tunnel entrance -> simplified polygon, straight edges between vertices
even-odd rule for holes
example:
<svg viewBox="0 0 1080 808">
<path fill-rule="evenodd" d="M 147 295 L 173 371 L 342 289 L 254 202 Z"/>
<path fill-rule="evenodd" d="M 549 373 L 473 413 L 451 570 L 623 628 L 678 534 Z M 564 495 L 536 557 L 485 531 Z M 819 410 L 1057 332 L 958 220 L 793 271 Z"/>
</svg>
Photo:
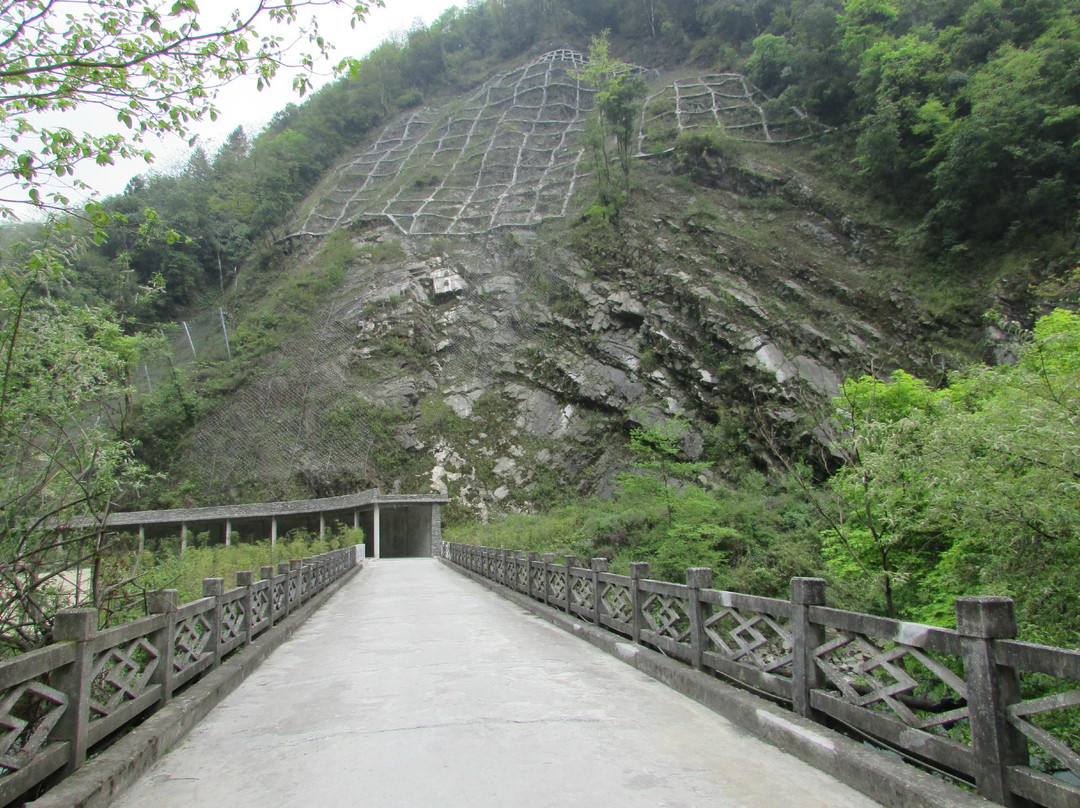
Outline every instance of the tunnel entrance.
<svg viewBox="0 0 1080 808">
<path fill-rule="evenodd" d="M 427 557 L 431 555 L 433 532 L 433 506 L 429 504 L 403 503 L 399 505 L 384 503 L 377 508 L 361 513 L 361 526 L 365 532 L 368 555 L 374 555 L 378 546 L 377 557 L 386 558 Z M 376 519 L 379 523 L 376 533 Z"/>
</svg>

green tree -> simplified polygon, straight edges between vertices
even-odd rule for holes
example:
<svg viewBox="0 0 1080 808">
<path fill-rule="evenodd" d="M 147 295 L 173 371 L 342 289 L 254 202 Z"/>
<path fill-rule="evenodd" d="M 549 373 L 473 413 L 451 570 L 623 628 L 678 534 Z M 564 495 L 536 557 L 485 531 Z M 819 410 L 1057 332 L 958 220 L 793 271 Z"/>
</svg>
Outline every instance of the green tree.
<svg viewBox="0 0 1080 808">
<path fill-rule="evenodd" d="M 1080 614 L 1074 594 L 1080 589 L 1080 416 L 1080 315 L 1060 308 L 1039 320 L 1026 338 L 1016 366 L 971 367 L 939 391 L 899 370 L 886 382 L 867 377 L 846 383 L 837 404 L 843 433 L 837 444 L 848 460 L 844 468 L 830 479 L 830 525 L 822 536 L 829 574 L 854 596 L 869 585 L 880 595 L 886 613 L 948 623 L 955 596 L 989 594 L 1013 596 L 1024 631 L 1044 642 L 1073 646 L 1080 640 L 1076 627 Z"/>
<path fill-rule="evenodd" d="M 86 206 L 93 228 L 54 219 L 41 228 L 34 241 L 8 243 L 0 257 L 0 503 L 0 643 L 23 650 L 47 640 L 55 607 L 73 600 L 70 586 L 58 584 L 63 574 L 89 569 L 91 601 L 99 607 L 140 575 L 140 552 L 131 568 L 116 565 L 111 551 L 120 539 L 103 528 L 108 511 L 122 498 L 132 496 L 147 478 L 136 458 L 127 423 L 131 408 L 128 381 L 146 339 L 128 334 L 125 323 L 109 305 L 83 303 L 74 289 L 74 267 L 87 241 L 105 239 L 108 225 L 129 219 L 123 210 L 111 216 L 97 203 Z M 0 171 L 34 204 L 44 208 L 67 203 L 61 192 L 42 192 L 51 178 L 70 176 L 82 160 L 108 164 L 117 156 L 150 155 L 139 143 L 153 133 L 186 134 L 193 121 L 216 114 L 214 92 L 227 81 L 252 70 L 263 84 L 285 63 L 287 48 L 278 36 L 261 36 L 254 27 L 264 21 L 296 23 L 303 8 L 326 3 L 253 0 L 221 27 L 203 30 L 194 0 L 177 0 L 165 10 L 151 0 L 102 0 L 82 7 L 45 0 L 0 5 L 0 27 L 4 32 L 0 78 Z M 65 113 L 92 105 L 111 109 L 123 131 L 99 136 L 41 122 L 41 113 Z M 205 182 L 211 170 L 205 156 L 196 153 L 185 175 L 162 185 L 176 209 L 195 216 L 204 215 L 187 192 Z M 152 211 L 143 213 L 135 245 L 155 250 L 154 233 L 161 232 L 167 245 L 178 241 Z M 182 251 L 161 259 L 155 278 L 170 268 L 182 279 L 199 270 L 197 252 Z M 330 47 L 313 26 L 301 35 L 323 57 Z M 361 19 L 370 3 L 349 3 L 355 19 Z M 154 184 L 141 181 L 131 185 L 133 193 L 150 193 Z M 300 93 L 308 86 L 307 70 L 293 80 Z M 310 71 L 316 56 L 301 53 L 299 63 Z M 0 199 L 0 214 L 11 215 L 10 207 Z M 194 251 L 202 246 L 183 240 Z"/>
<path fill-rule="evenodd" d="M 139 354 L 142 338 L 127 336 L 109 308 L 71 305 L 61 297 L 78 243 L 57 243 L 58 234 L 45 228 L 49 243 L 11 245 L 0 266 L 0 502 L 3 506 L 0 540 L 0 647 L 27 650 L 45 639 L 52 615 L 66 594 L 60 576 L 89 567 L 90 599 L 100 605 L 118 583 L 98 576 L 108 538 L 100 526 L 117 498 L 141 482 L 143 474 L 123 429 L 130 405 L 126 392 L 129 374 Z"/>
<path fill-rule="evenodd" d="M 383 3 L 340 0 L 248 0 L 222 25 L 203 28 L 196 0 L 178 0 L 164 7 L 154 0 L 101 0 L 83 7 L 47 0 L 23 0 L 0 6 L 0 30 L 4 31 L 0 68 L 0 170 L 8 181 L 6 198 L 0 198 L 0 214 L 11 215 L 11 202 L 28 200 L 38 206 L 64 206 L 69 202 L 61 191 L 42 191 L 52 179 L 70 177 L 81 161 L 111 164 L 116 157 L 153 157 L 141 142 L 150 134 L 188 135 L 193 122 L 218 115 L 214 100 L 217 89 L 244 73 L 256 73 L 260 90 L 287 63 L 289 46 L 280 36 L 259 34 L 264 23 L 295 23 L 311 51 L 298 54 L 294 86 L 300 94 L 307 90 L 316 59 L 328 57 L 330 46 L 313 21 L 299 26 L 303 10 L 322 5 L 345 5 L 353 10 L 353 23 L 363 18 L 370 6 Z M 66 113 L 89 106 L 101 107 L 114 114 L 121 131 L 99 134 L 80 131 L 65 123 L 53 125 L 43 113 Z M 19 188 L 24 194 L 22 200 L 10 195 Z"/>
<path fill-rule="evenodd" d="M 629 65 L 612 57 L 610 53 L 609 31 L 591 39 L 588 64 L 583 72 L 583 79 L 596 90 L 594 98 L 595 109 L 587 124 L 586 139 L 596 174 L 600 204 L 617 210 L 630 187 L 631 165 L 641 108 L 641 102 L 647 92 L 647 86 L 643 77 Z M 613 165 L 617 167 L 619 178 L 617 182 L 613 173 Z M 611 141 L 615 146 L 614 158 L 611 152 Z"/>
</svg>

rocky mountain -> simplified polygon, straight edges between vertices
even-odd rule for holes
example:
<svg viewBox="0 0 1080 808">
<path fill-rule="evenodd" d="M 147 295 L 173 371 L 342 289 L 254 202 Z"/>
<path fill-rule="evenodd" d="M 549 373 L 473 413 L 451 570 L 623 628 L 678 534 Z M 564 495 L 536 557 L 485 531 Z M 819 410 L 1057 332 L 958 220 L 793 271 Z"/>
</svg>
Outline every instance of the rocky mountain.
<svg viewBox="0 0 1080 808">
<path fill-rule="evenodd" d="M 692 424 L 681 445 L 687 458 L 747 457 L 770 464 L 769 436 L 803 447 L 814 442 L 815 413 L 850 375 L 902 366 L 929 376 L 981 349 L 981 325 L 975 317 L 937 315 L 907 276 L 908 257 L 869 205 L 814 163 L 815 143 L 831 134 L 797 109 L 779 108 L 739 74 L 702 75 L 637 68 L 650 85 L 640 124 L 631 202 L 610 227 L 581 216 L 591 199 L 591 170 L 582 135 L 594 91 L 580 80 L 581 52 L 561 47 L 531 57 L 462 99 L 409 111 L 340 162 L 297 212 L 286 252 L 236 298 L 237 352 L 245 367 L 213 401 L 183 449 L 180 491 L 223 491 L 231 498 L 339 493 L 373 485 L 404 492 L 436 491 L 477 512 L 534 508 L 570 493 L 605 493 L 627 461 L 625 442 L 630 427 L 680 416 Z M 334 281 L 297 316 L 288 310 L 298 290 L 327 277 L 332 262 Z M 264 344 L 251 337 L 258 320 L 280 336 Z M 694 132 L 709 139 L 695 147 Z"/>
</svg>

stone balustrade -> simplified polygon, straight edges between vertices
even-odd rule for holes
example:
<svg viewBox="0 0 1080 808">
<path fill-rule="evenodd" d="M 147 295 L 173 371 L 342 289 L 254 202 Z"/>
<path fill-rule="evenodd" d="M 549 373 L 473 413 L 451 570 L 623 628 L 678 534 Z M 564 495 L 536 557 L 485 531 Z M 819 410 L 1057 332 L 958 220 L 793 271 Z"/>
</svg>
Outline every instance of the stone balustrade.
<svg viewBox="0 0 1080 808">
<path fill-rule="evenodd" d="M 957 599 L 957 629 L 952 630 L 827 608 L 823 579 L 793 578 L 788 601 L 711 589 L 713 573 L 709 568 L 689 568 L 685 585 L 650 579 L 647 564 L 632 564 L 629 576 L 610 573 L 605 558 L 583 563 L 571 555 L 558 562 L 556 556 L 439 542 L 435 553 L 456 566 L 791 708 L 798 714 L 893 751 L 909 761 L 975 787 L 980 795 L 1003 805 L 1074 808 L 1080 804 L 1080 651 L 1017 642 L 1012 600 L 990 596 Z"/>
<path fill-rule="evenodd" d="M 252 572 L 237 572 L 236 588 L 226 589 L 224 578 L 204 579 L 203 598 L 181 605 L 175 589 L 155 592 L 149 601 L 150 616 L 99 632 L 96 609 L 67 609 L 56 614 L 53 645 L 0 662 L 0 807 L 22 799 L 33 789 L 53 784 L 81 766 L 97 745 L 116 736 L 169 702 L 177 692 L 222 664 L 229 655 L 252 643 L 257 637 L 289 616 L 295 609 L 357 566 L 358 550 L 352 547 L 271 567 L 262 567 L 257 581 Z"/>
</svg>

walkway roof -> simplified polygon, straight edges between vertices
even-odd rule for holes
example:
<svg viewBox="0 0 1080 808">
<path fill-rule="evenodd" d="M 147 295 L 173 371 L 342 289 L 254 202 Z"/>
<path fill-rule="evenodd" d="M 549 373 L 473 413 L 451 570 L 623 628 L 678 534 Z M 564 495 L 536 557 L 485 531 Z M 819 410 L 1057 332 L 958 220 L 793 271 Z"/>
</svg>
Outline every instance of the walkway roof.
<svg viewBox="0 0 1080 808">
<path fill-rule="evenodd" d="M 419 495 L 383 495 L 377 488 L 359 493 L 327 498 L 278 502 L 163 510 L 109 513 L 106 524 L 112 527 L 159 524 L 177 524 L 193 522 L 251 519 L 313 514 L 366 509 L 376 506 L 443 505 L 451 501 L 443 497 Z"/>
</svg>

